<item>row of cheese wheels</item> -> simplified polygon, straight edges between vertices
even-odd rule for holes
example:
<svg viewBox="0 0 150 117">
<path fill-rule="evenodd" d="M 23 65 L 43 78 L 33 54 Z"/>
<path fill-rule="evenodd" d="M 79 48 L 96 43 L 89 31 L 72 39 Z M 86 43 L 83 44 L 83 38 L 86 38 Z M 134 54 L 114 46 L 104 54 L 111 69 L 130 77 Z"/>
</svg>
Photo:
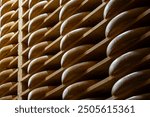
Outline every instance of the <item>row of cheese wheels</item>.
<svg viewBox="0 0 150 117">
<path fill-rule="evenodd" d="M 17 70 L 18 60 L 18 55 L 17 51 L 18 43 L 18 22 L 18 9 L 17 11 L 18 6 L 18 2 L 16 1 L 6 0 L 2 0 L 1 12 L 1 16 L 0 20 L 1 24 L 1 28 L 0 47 L 0 99 L 13 99 L 17 94 L 17 74 L 18 68 Z"/>
<path fill-rule="evenodd" d="M 150 29 L 148 21 L 149 21 L 149 1 L 145 0 L 146 1 L 126 1 L 110 0 L 106 6 L 104 12 L 104 18 L 107 19 L 111 18 L 112 19 L 108 24 L 105 31 L 105 36 L 108 38 L 112 38 L 112 40 L 109 44 L 107 48 L 107 53 L 106 51 L 108 57 L 116 58 L 110 66 L 109 71 L 109 75 L 115 78 L 120 79 L 114 85 L 112 89 L 112 94 L 115 98 L 122 99 L 129 98 L 133 99 L 132 96 L 139 97 L 134 95 L 141 93 L 141 98 L 143 95 L 143 99 L 147 99 L 149 94 L 149 89 L 145 92 L 141 92 L 142 88 L 146 89 L 149 85 L 149 54 L 150 50 L 149 48 L 149 44 L 144 42 L 149 42 L 149 29 Z M 73 97 L 78 95 L 78 92 L 82 92 L 92 85 L 98 81 L 89 79 L 87 80 L 81 79 L 76 83 L 74 83 L 74 79 L 75 79 L 84 73 L 87 69 L 96 64 L 96 61 L 87 61 L 73 65 L 65 70 L 62 76 L 62 84 L 66 84 L 70 82 L 73 83 L 65 89 L 63 93 L 63 99 L 73 99 Z M 67 12 L 73 10 L 75 2 L 78 6 L 80 2 L 73 0 L 64 5 L 64 9 L 61 10 L 60 15 L 60 19 L 64 21 L 61 27 L 60 32 L 64 37 L 61 42 L 60 48 L 65 49 L 65 44 L 71 45 L 71 43 L 79 38 L 78 36 L 82 36 L 85 32 L 89 30 L 89 27 L 80 29 L 74 29 L 74 25 L 79 21 L 83 19 L 89 12 L 77 13 L 70 16 L 71 17 L 67 16 Z M 66 68 L 74 58 L 75 59 L 81 54 L 85 54 L 83 53 L 94 45 L 85 45 L 79 46 L 69 50 L 62 56 L 61 65 Z M 130 85 L 126 85 L 132 81 L 135 82 Z M 143 79 L 139 83 L 139 78 L 143 77 Z M 67 10 L 67 5 L 69 6 Z"/>
<path fill-rule="evenodd" d="M 82 22 L 86 16 L 87 17 L 95 10 L 100 6 L 102 6 L 102 11 L 105 4 L 101 0 L 95 1 L 90 1 L 92 2 L 87 1 L 87 3 L 91 7 L 86 8 L 81 8 L 80 10 L 80 5 L 84 3 L 86 1 L 82 0 L 71 0 L 65 4 L 61 10 L 59 18 L 63 22 L 61 26 L 60 33 L 63 37 L 60 44 L 60 49 L 65 52 L 62 57 L 61 60 L 61 66 L 66 68 L 61 77 L 62 84 L 66 85 L 70 84 L 67 86 L 63 92 L 62 97 L 64 99 L 73 99 L 77 96 L 84 92 L 87 88 L 93 85 L 99 81 L 98 79 L 93 77 L 94 76 L 89 76 L 88 78 L 83 76 L 90 67 L 95 66 L 98 61 L 94 58 L 98 57 L 95 57 L 100 55 L 96 55 L 93 57 L 88 56 L 88 57 L 78 61 L 78 57 L 85 54 L 88 50 L 95 46 L 95 45 L 94 41 L 87 41 L 88 39 L 83 40 L 82 38 L 84 34 L 90 30 L 96 25 L 103 20 L 102 15 L 102 13 L 96 14 L 99 16 L 98 23 L 96 17 L 95 19 L 93 18 L 91 22 L 87 22 L 83 23 Z M 100 95 L 99 96 L 95 93 L 90 95 L 84 96 L 78 99 L 93 98 L 98 98 L 102 99 L 106 96 Z M 81 39 L 81 42 L 77 44 L 73 44 L 77 42 Z M 93 38 L 92 38 L 89 40 L 98 40 Z M 60 1 L 61 4 L 63 4 L 63 1 Z M 93 6 L 95 7 L 93 9 L 92 6 Z M 98 38 L 100 37 L 95 37 Z"/>
<path fill-rule="evenodd" d="M 82 45 L 77 47 L 73 47 L 71 50 L 65 51 L 68 45 L 69 44 L 75 40 L 80 37 L 87 31 L 91 28 L 89 27 L 85 27 L 73 30 L 71 26 L 75 26 L 78 21 L 82 20 L 82 19 L 91 12 L 87 11 L 92 9 L 93 8 L 92 7 L 97 6 L 101 4 L 101 0 L 100 0 L 93 2 L 90 1 L 88 4 L 89 6 L 91 2 L 94 6 L 92 6 L 91 8 L 87 8 L 87 10 L 82 12 L 80 13 L 73 13 L 75 14 L 71 17 L 70 18 L 71 9 L 74 11 L 76 11 L 76 7 L 85 1 L 81 0 L 72 0 L 70 1 L 60 1 L 60 5 L 62 5 L 63 6 L 61 10 L 59 15 L 59 19 L 60 21 L 64 21 L 61 26 L 60 29 L 60 34 L 64 36 L 61 41 L 60 44 L 60 49 L 65 52 L 61 60 L 61 65 L 62 67 L 66 67 L 70 62 L 70 58 L 71 59 L 78 56 L 78 55 L 83 53 L 89 48 L 93 46 L 92 44 L 84 45 L 82 48 Z M 36 20 L 37 22 L 41 21 L 47 17 L 46 14 L 38 14 L 38 16 L 30 20 L 28 32 L 32 32 L 29 38 L 28 43 L 29 46 L 32 46 L 29 52 L 28 57 L 28 58 L 32 60 L 29 65 L 28 68 L 28 73 L 32 73 L 36 69 L 39 64 L 43 64 L 46 60 L 50 59 L 52 56 L 45 56 L 42 54 L 40 53 L 43 53 L 44 49 L 47 45 L 51 43 L 47 41 L 38 43 L 37 35 L 38 35 L 39 38 L 43 37 L 43 36 L 48 29 L 44 27 L 44 28 L 36 30 L 36 28 L 32 30 L 30 27 L 34 28 L 33 24 L 36 24 Z M 57 87 L 55 86 L 44 86 L 35 89 L 29 93 L 28 98 L 29 99 L 38 99 L 42 96 L 43 96 L 49 91 Z M 31 76 L 28 82 L 28 86 L 31 87 L 46 77 L 54 71 L 51 70 L 49 71 L 42 71 L 35 74 Z M 94 65 L 97 62 L 92 62 L 92 60 L 90 65 L 89 65 L 85 63 L 81 63 L 81 69 L 78 71 L 82 72 L 80 70 L 85 71 L 86 66 Z M 45 0 L 41 2 L 39 2 L 32 7 L 29 14 L 29 18 L 31 18 L 32 15 L 31 10 L 35 8 L 34 6 L 41 3 L 42 6 L 42 2 L 46 4 Z M 67 81 L 65 78 L 64 82 L 68 82 L 69 79 L 67 77 Z M 78 48 L 81 50 L 76 52 L 76 49 L 74 48 Z M 62 77 L 65 75 L 68 70 L 67 69 L 65 73 L 63 73 Z M 70 77 L 71 76 L 71 72 L 67 75 Z M 65 5 L 63 4 L 66 3 Z M 96 4 L 99 3 L 98 5 Z M 35 39 L 36 37 L 36 41 Z"/>
<path fill-rule="evenodd" d="M 150 3 L 148 0 L 141 1 L 139 0 L 132 1 L 126 0 L 110 0 L 107 5 L 104 12 L 104 18 L 113 17 L 111 21 L 107 25 L 105 34 L 107 38 L 113 37 L 112 40 L 107 47 L 106 53 L 108 57 L 114 57 L 115 59 L 111 64 L 109 68 L 109 75 L 115 79 L 116 78 L 117 79 L 114 85 L 113 85 L 111 93 L 114 98 L 119 99 L 150 99 L 150 70 L 149 66 L 150 60 L 150 49 L 149 45 L 150 27 L 148 22 L 150 19 L 149 15 L 150 15 L 149 7 Z M 123 8 L 123 10 L 117 10 L 115 9 L 120 9 Z"/>
<path fill-rule="evenodd" d="M 56 0 L 55 3 L 56 9 L 53 9 L 49 8 L 49 10 L 45 10 L 46 6 L 50 2 L 46 0 L 42 1 L 38 0 L 37 1 L 33 0 L 29 0 L 29 2 L 28 4 L 30 9 L 28 17 L 29 20 L 28 31 L 30 34 L 29 38 L 28 39 L 28 46 L 29 50 L 28 54 L 28 58 L 30 61 L 30 62 L 27 68 L 27 73 L 32 75 L 29 77 L 28 84 L 28 88 L 32 88 L 28 95 L 28 99 L 31 100 L 36 99 L 40 99 L 48 92 L 59 86 L 59 82 L 58 84 L 54 83 L 47 83 L 43 85 L 39 86 L 38 86 L 41 82 L 45 80 L 47 76 L 48 76 L 55 72 L 58 68 L 54 66 L 60 66 L 58 63 L 60 62 L 49 64 L 51 65 L 45 65 L 45 62 L 53 57 L 57 52 L 58 51 L 57 46 L 55 50 L 57 50 L 56 52 L 51 52 L 46 50 L 47 46 L 48 46 L 55 40 L 55 36 L 53 39 L 45 36 L 46 32 L 48 32 L 52 27 L 58 23 L 57 21 L 59 21 L 57 16 L 54 18 L 55 22 L 52 26 L 48 24 L 48 25 L 43 23 L 47 17 L 55 13 L 52 13 L 56 11 L 59 6 L 59 4 L 56 4 L 60 1 L 58 0 Z M 42 69 L 38 69 L 42 66 L 46 67 Z M 55 32 L 58 33 L 60 32 Z M 54 34 L 49 34 L 52 35 Z M 60 81 L 55 81 L 58 82 Z"/>
</svg>

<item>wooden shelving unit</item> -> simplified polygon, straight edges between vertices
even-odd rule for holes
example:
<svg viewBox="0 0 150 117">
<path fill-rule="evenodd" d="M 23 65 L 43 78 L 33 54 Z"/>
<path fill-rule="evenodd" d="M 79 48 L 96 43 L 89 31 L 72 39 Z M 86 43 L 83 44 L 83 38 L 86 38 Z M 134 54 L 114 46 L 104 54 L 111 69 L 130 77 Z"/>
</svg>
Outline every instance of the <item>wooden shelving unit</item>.
<svg viewBox="0 0 150 117">
<path fill-rule="evenodd" d="M 150 14 L 150 8 L 141 14 L 122 30 L 118 30 L 116 34 L 110 37 L 105 36 L 107 24 L 116 16 L 112 16 L 108 18 L 104 18 L 104 10 L 108 2 L 103 2 L 100 0 L 89 0 L 79 1 L 82 2 L 75 7 L 77 8 L 71 8 L 70 12 L 66 11 L 65 15 L 61 17 L 61 10 L 70 2 L 60 5 L 60 0 L 47 0 L 43 1 L 16 0 L 2 0 L 1 8 L 1 18 L 0 18 L 2 34 L 0 35 L 0 39 L 5 41 L 2 44 L 0 41 L 0 52 L 4 52 L 0 56 L 0 63 L 5 58 L 14 57 L 14 59 L 7 62 L 9 67 L 3 68 L 0 65 L 0 75 L 8 76 L 2 81 L 0 76 L 0 89 L 1 89 L 1 85 L 10 82 L 15 82 L 14 86 L 8 87 L 6 86 L 9 90 L 2 94 L 0 94 L 0 99 L 12 99 L 16 100 L 39 99 L 52 99 L 64 99 L 63 94 L 65 90 L 69 86 L 78 82 L 89 80 L 97 80 L 97 82 L 89 87 L 81 93 L 76 93 L 72 99 L 78 99 L 95 98 L 94 95 L 95 95 L 100 99 L 124 99 L 127 97 L 115 97 L 111 95 L 111 90 L 113 86 L 122 76 L 114 77 L 109 75 L 109 68 L 111 64 L 118 56 L 110 57 L 106 55 L 106 50 L 108 45 L 118 34 L 135 27 L 137 23 L 141 21 Z M 92 61 L 96 63 L 91 66 L 87 67 L 84 71 L 77 76 L 72 74 L 72 80 L 65 83 L 64 84 L 62 80 L 63 74 L 71 67 L 85 62 L 89 62 Z M 62 39 L 70 32 L 82 28 L 90 28 L 84 34 L 73 41 L 64 49 L 60 48 Z M 68 61 L 66 65 L 63 65 L 62 60 L 65 54 L 76 47 L 84 46 L 87 45 L 92 45 L 86 51 L 79 55 Z M 62 25 L 68 18 L 80 13 L 84 13 L 88 13 L 81 20 L 75 23 L 66 30 L 65 34 L 62 34 Z M 127 9 L 123 7 L 117 11 L 120 12 Z M 149 61 L 149 56 L 143 59 L 143 61 Z M 139 67 L 141 63 L 137 65 L 130 69 L 134 69 Z M 6 26 L 9 22 L 13 22 L 11 26 Z M 129 45 L 126 49 L 132 48 Z M 138 43 L 138 41 L 132 45 L 133 46 Z M 44 87 L 53 87 L 47 89 Z M 13 13 L 6 14 L 11 11 Z M 150 36 L 148 32 L 146 36 Z M 6 50 L 7 54 L 3 54 Z M 12 70 L 11 74 L 8 70 Z M 35 97 L 35 95 L 39 95 L 39 97 Z M 10 7 L 7 10 L 6 7 Z M 8 72 L 4 74 L 4 71 Z M 6 29 L 2 27 L 6 27 L 7 31 Z M 42 92 L 42 95 L 39 94 Z M 43 76 L 40 74 L 44 74 Z"/>
</svg>

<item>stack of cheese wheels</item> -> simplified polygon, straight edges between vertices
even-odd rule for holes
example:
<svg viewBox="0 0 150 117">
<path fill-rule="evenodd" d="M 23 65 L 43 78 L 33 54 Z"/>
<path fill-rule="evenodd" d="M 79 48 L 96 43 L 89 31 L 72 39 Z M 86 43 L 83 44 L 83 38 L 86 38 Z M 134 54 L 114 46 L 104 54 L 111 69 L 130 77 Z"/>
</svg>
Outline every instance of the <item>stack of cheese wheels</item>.
<svg viewBox="0 0 150 117">
<path fill-rule="evenodd" d="M 97 82 L 97 80 L 93 80 L 93 78 L 83 79 L 85 78 L 81 77 L 88 69 L 97 63 L 97 61 L 89 58 L 83 59 L 82 61 L 78 60 L 78 58 L 86 53 L 86 51 L 93 47 L 95 45 L 90 42 L 81 43 L 77 45 L 73 44 L 76 42 L 87 32 L 91 29 L 91 24 L 89 23 L 84 24 L 84 26 L 82 26 L 82 20 L 92 12 L 90 7 L 84 9 L 80 9 L 80 5 L 85 2 L 88 2 L 85 4 L 90 4 L 91 7 L 95 5 L 95 4 L 99 4 L 99 5 L 103 2 L 100 0 L 93 1 L 77 0 L 60 0 L 60 5 L 62 5 L 63 6 L 61 10 L 59 15 L 59 19 L 63 22 L 60 29 L 60 33 L 63 37 L 61 40 L 60 45 L 60 49 L 65 52 L 62 57 L 61 60 L 61 66 L 65 68 L 66 68 L 62 75 L 61 82 L 62 80 L 62 84 L 66 85 L 70 84 L 63 92 L 63 99 L 73 99 L 76 94 L 76 96 L 81 95 L 77 92 L 81 92 L 84 91 L 89 87 L 95 83 Z M 84 98 L 89 98 L 85 96 Z"/>
<path fill-rule="evenodd" d="M 47 32 L 50 31 L 55 24 L 50 21 L 48 21 L 48 18 L 52 17 L 54 14 L 53 20 L 56 20 L 52 22 L 54 22 L 57 23 L 59 16 L 53 13 L 57 9 L 53 9 L 57 6 L 58 9 L 57 3 L 59 6 L 59 1 L 57 0 L 53 1 L 43 0 L 44 1 L 36 0 L 29 0 L 29 4 L 28 4 L 30 9 L 28 17 L 29 20 L 28 31 L 30 34 L 29 38 L 28 39 L 28 48 L 29 46 L 28 58 L 30 61 L 30 62 L 27 68 L 27 73 L 32 75 L 29 78 L 28 83 L 28 87 L 34 89 L 29 92 L 28 97 L 29 100 L 39 99 L 44 98 L 45 94 L 50 91 L 56 88 L 57 83 L 58 81 L 55 83 L 54 84 L 55 80 L 53 83 L 49 81 L 49 83 L 48 83 L 45 81 L 48 76 L 55 72 L 56 68 L 55 66 L 61 66 L 60 65 L 60 61 L 58 65 L 58 62 L 56 63 L 45 64 L 47 63 L 45 62 L 52 59 L 55 53 L 53 50 L 53 52 L 51 51 L 49 46 L 52 44 L 55 37 L 50 35 L 54 35 L 55 32 L 52 32 L 47 35 Z M 48 6 L 52 5 L 56 4 L 52 8 Z M 44 83 L 40 84 L 42 83 L 40 82 L 46 82 Z M 56 48 L 59 48 L 59 44 L 58 47 Z M 59 35 L 59 30 L 58 33 Z"/>
<path fill-rule="evenodd" d="M 2 0 L 1 11 L 1 15 L 0 19 L 1 25 L 1 29 L 0 46 L 0 98 L 1 100 L 6 99 L 4 100 L 13 99 L 17 94 L 17 73 L 17 66 L 18 61 L 17 56 L 18 55 L 17 52 L 18 47 L 17 42 L 18 44 L 18 39 L 16 36 L 14 39 L 14 36 L 17 32 L 18 23 L 17 19 L 18 21 L 17 9 L 15 5 L 14 7 L 15 2 L 18 2 L 16 1 L 6 0 Z M 13 20 L 12 18 L 13 15 Z"/>
<path fill-rule="evenodd" d="M 112 96 L 116 97 L 116 99 L 123 99 L 131 97 L 129 96 L 134 96 L 140 93 L 140 89 L 149 85 L 149 69 L 148 65 L 150 60 L 149 59 L 150 48 L 149 48 L 148 44 L 142 43 L 149 39 L 150 34 L 149 32 L 150 28 L 148 24 L 149 19 L 150 21 L 149 12 L 149 1 L 147 0 L 142 1 L 138 0 L 132 0 L 134 1 L 126 0 L 110 0 L 106 6 L 104 12 L 104 18 L 112 18 L 108 24 L 105 31 L 105 35 L 106 37 L 111 39 L 110 43 L 108 44 L 106 54 L 111 58 L 115 59 L 111 64 L 109 68 L 109 75 L 115 79 L 116 79 L 116 82 L 113 87 L 112 90 Z M 148 98 L 143 94 L 140 95 L 144 95 L 144 96 L 139 97 L 144 99 L 144 97 Z M 130 85 L 130 82 L 132 82 L 132 85 Z M 137 99 L 135 98 L 137 97 L 133 98 L 131 99 Z"/>
<path fill-rule="evenodd" d="M 40 26 L 48 15 L 47 13 L 43 13 L 42 11 L 44 7 L 47 3 L 47 1 L 39 1 L 31 0 L 29 2 L 29 6 L 30 10 L 29 12 L 28 19 L 30 20 L 28 28 L 28 31 L 30 34 L 28 41 L 28 45 L 30 48 L 28 55 L 28 59 L 31 60 L 31 61 L 28 66 L 27 70 L 28 74 L 33 74 L 29 79 L 28 83 L 28 87 L 31 88 L 35 87 L 38 84 L 49 74 L 41 74 L 41 72 L 45 72 L 44 73 L 47 71 L 38 71 L 39 67 L 43 65 L 44 65 L 45 61 L 46 61 L 52 57 L 49 55 L 44 55 L 44 50 L 46 46 L 51 42 L 47 41 L 44 41 L 40 39 L 43 38 L 45 34 L 48 30 L 48 28 L 46 27 Z M 45 90 L 46 88 L 37 88 L 33 90 L 28 94 L 28 99 L 39 99 L 40 96 L 43 96 L 43 92 L 48 90 L 49 89 Z"/>
</svg>

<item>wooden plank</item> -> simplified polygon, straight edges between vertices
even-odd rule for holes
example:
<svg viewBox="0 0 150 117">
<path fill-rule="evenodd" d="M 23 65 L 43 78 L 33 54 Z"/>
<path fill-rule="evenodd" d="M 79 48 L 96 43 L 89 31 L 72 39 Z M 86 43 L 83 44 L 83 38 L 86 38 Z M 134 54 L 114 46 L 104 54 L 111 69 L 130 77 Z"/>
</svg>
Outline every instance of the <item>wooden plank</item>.
<svg viewBox="0 0 150 117">
<path fill-rule="evenodd" d="M 23 0 L 19 0 L 18 3 L 19 1 L 19 13 L 18 17 L 19 15 L 19 19 L 18 32 L 19 30 L 18 39 L 18 45 L 19 43 L 18 48 L 18 88 L 17 89 L 18 99 L 21 100 L 22 98 L 21 94 L 23 90 L 22 81 L 21 83 L 22 75 L 22 68 L 21 67 L 23 63 L 22 52 L 22 48 L 23 50 L 22 45 L 22 41 L 21 41 L 23 37 L 23 33 L 21 29 L 22 29 L 23 23 L 22 14 L 23 16 L 23 7 L 22 9 Z"/>
</svg>

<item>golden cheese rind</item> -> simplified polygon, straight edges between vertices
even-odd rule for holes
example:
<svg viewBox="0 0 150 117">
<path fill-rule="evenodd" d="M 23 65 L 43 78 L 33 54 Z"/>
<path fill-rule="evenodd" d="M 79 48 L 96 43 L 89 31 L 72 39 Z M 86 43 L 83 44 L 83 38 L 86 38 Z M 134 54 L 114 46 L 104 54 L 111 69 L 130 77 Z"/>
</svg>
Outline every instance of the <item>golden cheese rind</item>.
<svg viewBox="0 0 150 117">
<path fill-rule="evenodd" d="M 130 67 L 130 66 L 134 66 L 134 65 L 139 63 L 142 59 L 143 58 L 150 53 L 150 48 L 141 48 L 143 49 L 139 49 L 132 51 L 128 52 L 122 55 L 113 61 L 109 68 L 109 75 L 113 76 L 117 76 L 118 75 L 127 69 L 131 68 Z"/>
<path fill-rule="evenodd" d="M 69 85 L 63 92 L 63 97 L 62 95 L 63 99 L 71 99 L 78 95 L 80 95 L 81 92 L 83 92 L 89 87 L 97 82 L 97 80 L 85 80 L 87 81 L 82 81 Z"/>
<path fill-rule="evenodd" d="M 63 72 L 61 80 L 63 84 L 65 84 L 71 82 L 76 79 L 76 78 L 80 76 L 90 67 L 96 64 L 96 62 L 94 61 L 86 61 L 88 62 L 84 62 L 76 64 L 68 68 Z"/>
<path fill-rule="evenodd" d="M 119 54 L 119 51 L 124 49 L 133 43 L 139 40 L 140 36 L 141 36 L 150 30 L 150 27 L 141 27 L 139 28 L 134 29 L 130 30 L 129 30 L 119 35 L 112 40 L 109 44 L 107 48 L 107 56 L 111 57 L 116 55 Z"/>
<path fill-rule="evenodd" d="M 137 8 L 126 11 L 121 13 L 112 19 L 108 24 L 106 28 L 105 33 L 106 37 L 112 37 L 112 36 L 120 34 L 120 32 L 122 32 L 126 27 L 130 26 L 131 23 L 132 25 L 132 21 L 133 23 L 135 19 L 145 11 L 150 8 L 146 7 L 139 7 L 141 8 Z"/>
<path fill-rule="evenodd" d="M 136 90 L 141 87 L 141 85 L 149 81 L 147 80 L 150 80 L 150 69 L 146 69 L 148 70 L 145 70 L 134 72 L 123 77 L 117 81 L 114 85 L 112 89 L 112 95 L 116 97 L 121 97 L 121 96 L 126 94 L 129 95 Z"/>
</svg>

